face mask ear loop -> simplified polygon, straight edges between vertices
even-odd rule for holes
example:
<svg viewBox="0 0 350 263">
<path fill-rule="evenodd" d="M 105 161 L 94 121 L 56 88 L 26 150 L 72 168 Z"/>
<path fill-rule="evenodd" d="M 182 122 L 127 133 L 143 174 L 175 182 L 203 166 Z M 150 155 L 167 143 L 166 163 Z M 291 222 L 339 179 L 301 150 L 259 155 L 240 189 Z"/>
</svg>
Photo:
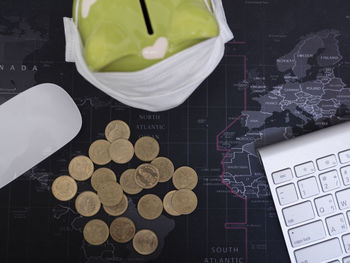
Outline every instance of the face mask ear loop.
<svg viewBox="0 0 350 263">
<path fill-rule="evenodd" d="M 66 62 L 71 62 L 75 63 L 76 62 L 76 58 L 75 53 L 77 52 L 74 48 L 74 42 L 78 40 L 75 39 L 80 36 L 80 34 L 78 30 L 78 26 L 79 10 L 81 0 L 76 0 L 75 11 L 75 20 L 74 22 L 74 18 L 66 18 L 66 17 L 63 19 L 64 23 L 65 34 L 66 42 L 66 47 L 65 58 Z M 78 33 L 75 33 L 74 26 L 77 30 L 75 31 Z"/>
<path fill-rule="evenodd" d="M 65 54 L 65 61 L 68 62 L 75 62 L 75 42 L 74 44 L 75 38 L 75 33 L 74 29 L 75 25 L 72 18 L 70 18 L 64 17 L 63 19 L 65 34 L 66 43 Z"/>
<path fill-rule="evenodd" d="M 77 27 L 78 27 L 79 12 L 80 4 L 80 0 L 77 0 L 75 10 L 75 21 L 74 21 Z"/>
<path fill-rule="evenodd" d="M 233 38 L 233 35 L 227 23 L 223 6 L 222 1 L 223 0 L 211 0 L 212 5 L 214 13 L 216 17 L 217 21 L 219 25 L 220 30 L 220 34 L 224 41 L 224 44 Z"/>
</svg>

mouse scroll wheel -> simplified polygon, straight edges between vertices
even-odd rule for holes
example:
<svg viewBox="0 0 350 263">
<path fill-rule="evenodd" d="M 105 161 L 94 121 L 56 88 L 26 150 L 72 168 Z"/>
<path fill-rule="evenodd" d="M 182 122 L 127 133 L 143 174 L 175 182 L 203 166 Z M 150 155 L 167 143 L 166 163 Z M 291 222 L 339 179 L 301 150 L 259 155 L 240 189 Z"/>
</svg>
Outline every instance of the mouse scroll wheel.
<svg viewBox="0 0 350 263">
<path fill-rule="evenodd" d="M 149 14 L 146 3 L 146 0 L 139 0 L 140 2 L 140 3 L 142 10 L 145 22 L 146 27 L 149 35 L 152 35 L 154 33 L 151 22 Z"/>
</svg>

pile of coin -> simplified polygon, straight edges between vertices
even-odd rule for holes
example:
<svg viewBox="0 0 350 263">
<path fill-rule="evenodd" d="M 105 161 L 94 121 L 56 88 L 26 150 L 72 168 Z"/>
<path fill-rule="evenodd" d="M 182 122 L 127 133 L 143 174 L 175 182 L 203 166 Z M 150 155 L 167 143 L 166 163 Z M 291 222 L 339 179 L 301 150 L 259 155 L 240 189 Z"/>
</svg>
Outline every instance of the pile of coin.
<svg viewBox="0 0 350 263">
<path fill-rule="evenodd" d="M 138 201 L 137 208 L 139 215 L 146 220 L 155 220 L 162 214 L 163 209 L 171 216 L 189 215 L 196 209 L 198 202 L 196 194 L 192 191 L 198 183 L 198 177 L 196 171 L 186 165 L 175 170 L 172 161 L 165 157 L 158 157 L 160 150 L 159 142 L 151 137 L 141 137 L 136 141 L 135 146 L 129 141 L 130 135 L 130 128 L 126 123 L 120 120 L 114 120 L 108 124 L 105 130 L 106 139 L 97 140 L 91 144 L 88 153 L 88 157 L 82 155 L 74 157 L 69 164 L 68 169 L 70 176 L 60 176 L 52 183 L 52 193 L 59 201 L 68 201 L 74 198 L 78 190 L 77 182 L 91 180 L 92 191 L 85 191 L 80 193 L 75 200 L 75 206 L 78 213 L 85 217 L 91 217 L 97 214 L 101 208 L 109 215 L 116 217 L 109 227 L 103 220 L 93 219 L 86 224 L 83 231 L 84 238 L 90 245 L 101 245 L 111 236 L 117 243 L 126 243 L 132 240 L 133 247 L 140 255 L 150 255 L 158 248 L 158 237 L 152 230 L 142 229 L 136 232 L 136 227 L 133 221 L 126 217 L 117 217 L 124 214 L 128 208 L 128 198 L 125 194 L 132 195 L 139 194 L 144 189 L 152 189 L 159 183 L 164 183 L 172 180 L 175 189 L 167 193 L 162 200 L 156 194 L 145 194 Z M 108 164 L 112 161 L 118 164 L 128 163 L 135 156 L 140 160 L 144 162 L 135 169 L 128 169 L 122 173 L 118 181 L 114 171 L 106 167 L 102 167 L 95 170 L 95 165 L 103 166 Z"/>
</svg>

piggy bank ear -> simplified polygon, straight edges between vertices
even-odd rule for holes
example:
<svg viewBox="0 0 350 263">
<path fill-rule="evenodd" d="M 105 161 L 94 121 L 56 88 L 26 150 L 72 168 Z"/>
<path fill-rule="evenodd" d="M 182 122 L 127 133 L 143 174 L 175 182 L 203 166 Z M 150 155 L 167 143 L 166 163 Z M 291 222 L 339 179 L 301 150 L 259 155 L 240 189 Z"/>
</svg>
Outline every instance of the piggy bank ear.
<svg viewBox="0 0 350 263">
<path fill-rule="evenodd" d="M 92 71 L 99 71 L 111 63 L 125 56 L 137 53 L 137 50 L 127 33 L 117 26 L 112 24 L 104 23 L 99 26 L 88 37 L 85 42 L 85 58 L 87 63 Z"/>
<path fill-rule="evenodd" d="M 183 42 L 189 40 L 210 38 L 219 35 L 219 30 L 217 22 L 215 16 L 209 11 L 208 7 L 203 0 L 192 0 L 182 2 L 174 11 L 171 23 L 169 38 L 175 43 Z"/>
</svg>

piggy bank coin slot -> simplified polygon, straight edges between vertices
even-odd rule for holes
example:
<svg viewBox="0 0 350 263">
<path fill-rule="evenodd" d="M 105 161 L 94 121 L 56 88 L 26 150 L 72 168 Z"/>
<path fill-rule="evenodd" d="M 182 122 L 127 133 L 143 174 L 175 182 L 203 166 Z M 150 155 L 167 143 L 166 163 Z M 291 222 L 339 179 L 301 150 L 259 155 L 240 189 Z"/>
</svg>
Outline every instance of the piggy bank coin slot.
<svg viewBox="0 0 350 263">
<path fill-rule="evenodd" d="M 149 35 L 152 35 L 154 31 L 153 30 L 151 22 L 149 15 L 149 12 L 148 12 L 145 0 L 140 0 L 140 2 L 142 10 L 144 17 L 145 22 L 147 29 Z"/>
</svg>

